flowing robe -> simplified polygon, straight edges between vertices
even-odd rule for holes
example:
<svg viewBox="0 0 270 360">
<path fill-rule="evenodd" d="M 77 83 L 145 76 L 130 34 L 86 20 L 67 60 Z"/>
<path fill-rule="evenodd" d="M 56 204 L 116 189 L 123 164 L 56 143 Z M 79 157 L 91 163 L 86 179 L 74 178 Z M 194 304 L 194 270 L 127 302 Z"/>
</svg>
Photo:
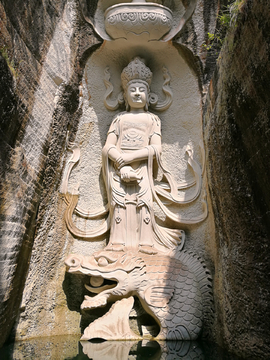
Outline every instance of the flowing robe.
<svg viewBox="0 0 270 360">
<path fill-rule="evenodd" d="M 103 150 L 103 174 L 107 191 L 111 222 L 110 238 L 108 248 L 113 247 L 114 250 L 126 248 L 138 249 L 140 251 L 148 253 L 155 253 L 155 247 L 162 251 L 174 249 L 179 244 L 184 245 L 184 231 L 177 229 L 171 229 L 158 225 L 155 220 L 153 205 L 153 200 L 155 199 L 164 212 L 165 208 L 157 197 L 153 179 L 153 159 L 156 158 L 159 167 L 162 172 L 166 171 L 163 167 L 160 160 L 160 150 L 156 145 L 151 144 L 151 140 L 154 135 L 161 136 L 161 132 L 160 119 L 152 113 L 146 112 L 144 117 L 139 121 L 135 121 L 129 116 L 127 111 L 116 116 L 111 125 L 108 134 L 114 133 L 117 139 L 116 144 L 106 144 Z M 138 180 L 127 182 L 121 179 L 121 175 L 114 165 L 114 162 L 109 158 L 108 153 L 113 146 L 120 152 L 130 152 L 146 148 L 148 151 L 148 159 L 134 162 L 129 165 L 136 174 Z"/>
<path fill-rule="evenodd" d="M 129 165 L 135 173 L 139 180 L 127 182 L 122 180 L 120 174 L 115 168 L 113 163 L 108 157 L 108 153 L 111 147 L 109 146 L 104 155 L 104 159 L 103 168 L 110 206 L 111 226 L 110 240 L 109 244 L 122 246 L 137 249 L 141 246 L 154 246 L 153 217 L 153 199 L 148 174 L 148 160 L 137 161 Z M 114 133 L 117 138 L 116 148 L 120 153 L 125 152 L 130 152 L 150 147 L 151 143 L 151 139 L 154 134 L 161 136 L 160 121 L 158 117 L 150 113 L 146 113 L 142 121 L 130 120 L 127 112 L 117 116 L 113 121 L 107 134 Z M 150 153 L 155 150 L 149 148 Z"/>
</svg>

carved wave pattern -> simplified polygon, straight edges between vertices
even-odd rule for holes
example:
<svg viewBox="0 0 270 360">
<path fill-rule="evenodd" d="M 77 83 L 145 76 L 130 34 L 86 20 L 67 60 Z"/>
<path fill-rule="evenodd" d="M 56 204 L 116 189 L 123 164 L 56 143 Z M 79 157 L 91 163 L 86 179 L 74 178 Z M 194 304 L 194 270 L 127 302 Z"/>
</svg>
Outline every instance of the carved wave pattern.
<svg viewBox="0 0 270 360">
<path fill-rule="evenodd" d="M 133 12 L 129 13 L 122 13 L 116 14 L 109 16 L 106 20 L 111 24 L 115 24 L 118 22 L 124 21 L 128 21 L 132 22 L 132 26 L 133 25 L 137 23 L 141 23 L 150 21 L 154 23 L 159 22 L 163 24 L 168 24 L 169 27 L 172 23 L 172 21 L 170 18 L 163 14 L 150 12 L 136 13 L 138 12 Z"/>
<path fill-rule="evenodd" d="M 112 38 L 116 38 L 126 36 L 130 32 L 134 33 L 138 35 L 143 32 L 147 32 L 154 37 L 159 38 L 169 31 L 172 26 L 172 19 L 164 14 L 165 13 L 152 12 L 123 12 L 110 15 L 106 18 L 105 23 L 106 31 Z"/>
</svg>

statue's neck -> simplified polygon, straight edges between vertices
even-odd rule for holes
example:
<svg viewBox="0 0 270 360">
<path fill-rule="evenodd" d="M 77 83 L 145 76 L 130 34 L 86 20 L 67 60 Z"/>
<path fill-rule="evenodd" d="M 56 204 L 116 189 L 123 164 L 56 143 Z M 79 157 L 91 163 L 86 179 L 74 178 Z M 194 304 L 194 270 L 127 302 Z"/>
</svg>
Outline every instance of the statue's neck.
<svg viewBox="0 0 270 360">
<path fill-rule="evenodd" d="M 146 111 L 142 108 L 143 109 L 139 108 L 140 109 L 136 108 L 131 108 L 129 112 L 132 114 L 134 114 L 145 113 Z"/>
</svg>

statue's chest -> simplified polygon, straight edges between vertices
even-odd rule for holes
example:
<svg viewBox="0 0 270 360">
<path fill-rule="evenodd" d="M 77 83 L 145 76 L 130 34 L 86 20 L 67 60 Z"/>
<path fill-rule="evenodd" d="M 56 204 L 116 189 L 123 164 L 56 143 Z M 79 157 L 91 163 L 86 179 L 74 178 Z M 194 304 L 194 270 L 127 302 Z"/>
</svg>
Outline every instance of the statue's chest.
<svg viewBox="0 0 270 360">
<path fill-rule="evenodd" d="M 140 149 L 148 145 L 149 145 L 149 139 L 152 126 L 149 121 L 139 122 L 124 121 L 123 120 L 120 127 L 119 146 L 122 150 L 135 150 Z"/>
</svg>

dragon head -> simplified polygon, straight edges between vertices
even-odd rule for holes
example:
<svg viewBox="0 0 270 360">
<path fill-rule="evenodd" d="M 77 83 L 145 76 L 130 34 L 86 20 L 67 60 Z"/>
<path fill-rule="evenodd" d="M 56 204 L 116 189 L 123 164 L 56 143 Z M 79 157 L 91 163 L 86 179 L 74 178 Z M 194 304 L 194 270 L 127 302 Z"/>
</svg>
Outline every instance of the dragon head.
<svg viewBox="0 0 270 360">
<path fill-rule="evenodd" d="M 90 285 L 85 285 L 86 289 L 97 295 L 91 298 L 87 296 L 86 298 L 87 303 L 82 304 L 83 308 L 102 306 L 106 304 L 108 299 L 114 300 L 116 299 L 126 297 L 139 292 L 137 291 L 146 285 L 146 266 L 144 261 L 137 253 L 130 251 L 124 252 L 118 252 L 102 250 L 91 256 L 69 255 L 65 261 L 67 267 L 67 271 L 71 273 L 85 274 L 90 276 Z"/>
</svg>

